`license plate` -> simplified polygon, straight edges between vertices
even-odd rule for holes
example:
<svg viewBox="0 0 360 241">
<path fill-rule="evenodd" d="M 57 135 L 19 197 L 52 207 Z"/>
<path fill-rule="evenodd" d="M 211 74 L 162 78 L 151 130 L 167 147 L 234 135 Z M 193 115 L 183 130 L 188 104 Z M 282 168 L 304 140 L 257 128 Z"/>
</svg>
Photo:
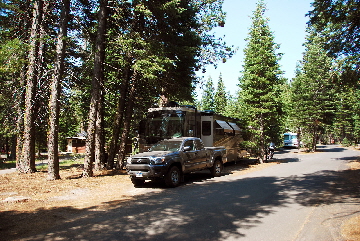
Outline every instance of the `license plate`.
<svg viewBox="0 0 360 241">
<path fill-rule="evenodd" d="M 143 177 L 143 176 L 142 172 L 137 172 L 136 175 L 136 177 Z"/>
</svg>

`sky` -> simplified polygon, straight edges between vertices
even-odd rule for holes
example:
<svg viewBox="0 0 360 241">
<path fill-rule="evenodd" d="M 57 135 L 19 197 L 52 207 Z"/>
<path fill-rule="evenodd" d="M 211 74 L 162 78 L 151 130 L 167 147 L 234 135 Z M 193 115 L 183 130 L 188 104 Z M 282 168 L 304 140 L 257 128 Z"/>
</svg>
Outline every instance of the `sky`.
<svg viewBox="0 0 360 241">
<path fill-rule="evenodd" d="M 279 62 L 282 71 L 284 71 L 284 77 L 288 79 L 295 77 L 295 70 L 297 62 L 301 60 L 304 49 L 303 44 L 305 41 L 307 23 L 309 19 L 305 16 L 311 9 L 312 0 L 265 0 L 267 8 L 264 15 L 265 17 L 269 18 L 269 26 L 275 37 L 275 43 L 280 45 L 280 49 L 276 52 L 284 54 Z M 212 66 L 208 66 L 205 73 L 197 72 L 197 76 L 202 77 L 206 80 L 211 76 L 215 89 L 221 72 L 221 74 L 225 85 L 226 91 L 233 95 L 237 93 L 240 74 L 242 68 L 244 57 L 243 51 L 245 47 L 246 43 L 244 39 L 248 37 L 249 29 L 251 25 L 251 17 L 256 8 L 257 0 L 224 0 L 223 11 L 227 13 L 224 27 L 217 27 L 214 31 L 218 37 L 223 37 L 227 45 L 237 47 L 238 49 L 235 55 L 224 63 L 219 63 L 216 69 Z M 197 89 L 198 98 L 201 98 L 203 91 L 199 85 Z"/>
</svg>

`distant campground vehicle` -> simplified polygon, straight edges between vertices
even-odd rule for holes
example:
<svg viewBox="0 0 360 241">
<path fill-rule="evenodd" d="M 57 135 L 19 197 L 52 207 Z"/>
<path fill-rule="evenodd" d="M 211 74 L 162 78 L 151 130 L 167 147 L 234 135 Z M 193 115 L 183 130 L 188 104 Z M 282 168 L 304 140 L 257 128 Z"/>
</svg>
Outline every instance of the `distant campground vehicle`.
<svg viewBox="0 0 360 241">
<path fill-rule="evenodd" d="M 126 168 L 128 174 L 129 174 L 134 186 L 140 186 L 144 184 L 146 180 L 163 180 L 168 187 L 177 187 L 183 180 L 183 175 L 189 173 L 201 170 L 209 169 L 213 177 L 220 176 L 223 168 L 223 165 L 226 161 L 226 149 L 223 147 L 205 147 L 201 139 L 194 137 L 182 137 L 178 138 L 168 139 L 163 140 L 152 146 L 148 152 L 139 153 L 128 158 Z"/>
<path fill-rule="evenodd" d="M 288 133 L 284 133 L 284 144 L 283 142 L 284 147 L 298 148 L 300 145 L 300 144 L 297 137 L 297 133 L 287 132 Z"/>
</svg>

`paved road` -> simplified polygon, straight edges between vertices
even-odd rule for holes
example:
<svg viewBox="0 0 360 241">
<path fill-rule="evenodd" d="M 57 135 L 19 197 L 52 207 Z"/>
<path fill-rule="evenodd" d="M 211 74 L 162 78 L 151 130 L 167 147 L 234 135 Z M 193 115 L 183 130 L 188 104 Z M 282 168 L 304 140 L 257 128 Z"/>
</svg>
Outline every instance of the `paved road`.
<svg viewBox="0 0 360 241">
<path fill-rule="evenodd" d="M 108 209 L 92 209 L 74 219 L 60 225 L 53 229 L 26 240 L 59 240 L 63 239 L 82 240 L 237 240 L 308 240 L 342 240 L 339 231 L 341 222 L 360 211 L 358 206 L 360 198 L 359 193 L 344 187 L 338 174 L 345 171 L 346 163 L 357 158 L 360 152 L 335 146 L 322 146 L 319 153 L 313 154 L 299 154 L 290 149 L 274 155 L 277 160 L 282 160 L 281 164 L 244 175 L 227 175 L 220 177 L 187 183 L 177 188 L 150 191 L 148 190 L 131 201 L 110 203 Z"/>
</svg>

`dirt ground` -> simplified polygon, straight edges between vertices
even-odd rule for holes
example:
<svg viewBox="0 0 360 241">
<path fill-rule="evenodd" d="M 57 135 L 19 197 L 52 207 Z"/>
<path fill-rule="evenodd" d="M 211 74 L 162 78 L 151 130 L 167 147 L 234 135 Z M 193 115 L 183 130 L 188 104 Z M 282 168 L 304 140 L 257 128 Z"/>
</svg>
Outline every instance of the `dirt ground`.
<svg viewBox="0 0 360 241">
<path fill-rule="evenodd" d="M 0 236 L 2 240 L 16 240 L 22 237 L 35 234 L 66 220 L 76 216 L 80 212 L 92 210 L 108 210 L 122 202 L 132 199 L 135 194 L 140 194 L 146 191 L 146 188 L 134 188 L 129 178 L 124 171 L 106 171 L 96 172 L 94 177 L 88 178 L 81 178 L 82 167 L 78 165 L 66 167 L 60 171 L 61 180 L 52 181 L 46 181 L 47 172 L 39 172 L 27 175 L 14 173 L 0 175 Z M 225 172 L 232 175 L 242 175 L 246 173 L 256 171 L 270 166 L 280 164 L 277 162 L 273 162 L 256 165 L 251 165 L 235 164 L 226 166 Z M 360 215 L 350 220 L 343 225 L 343 235 L 349 240 L 360 240 Z M 360 185 L 359 175 L 355 176 L 347 176 L 350 185 Z M 146 183 L 152 190 L 156 189 L 160 191 L 163 187 L 159 184 L 154 184 Z M 351 169 L 360 169 L 360 161 L 349 163 Z"/>
</svg>

